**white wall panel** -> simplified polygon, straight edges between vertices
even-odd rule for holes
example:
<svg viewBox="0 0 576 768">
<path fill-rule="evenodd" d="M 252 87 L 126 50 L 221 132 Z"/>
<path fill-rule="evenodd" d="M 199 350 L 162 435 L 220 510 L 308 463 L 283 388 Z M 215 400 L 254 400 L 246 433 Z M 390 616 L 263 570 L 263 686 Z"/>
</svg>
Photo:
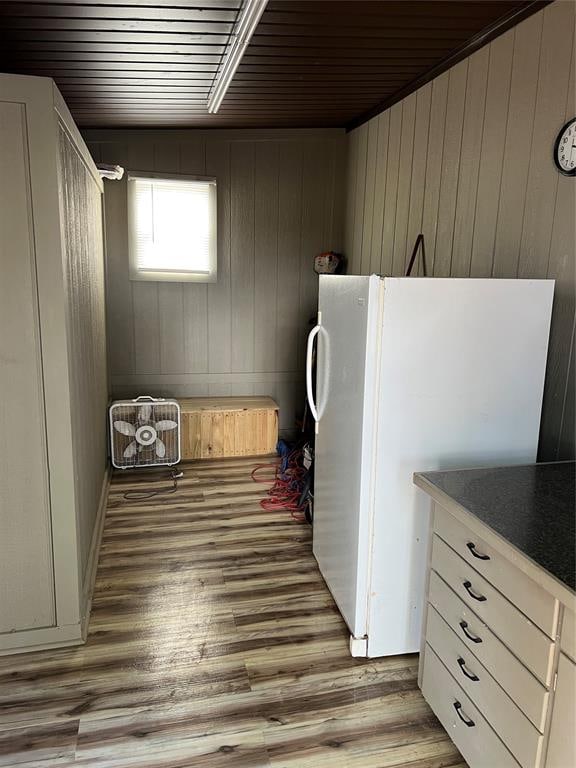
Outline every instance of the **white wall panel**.
<svg viewBox="0 0 576 768">
<path fill-rule="evenodd" d="M 375 193 L 376 165 L 378 150 L 378 142 L 379 120 L 372 120 L 368 124 L 367 165 L 366 170 L 365 193 L 365 200 L 363 222 L 362 244 L 360 260 L 360 267 L 361 271 L 366 271 L 371 263 L 372 245 L 372 227 L 375 204 Z"/>
<path fill-rule="evenodd" d="M 402 116 L 400 142 L 398 185 L 395 212 L 394 237 L 392 269 L 395 274 L 404 272 L 406 261 L 406 247 L 412 176 L 412 169 L 414 150 L 414 140 L 416 116 L 416 93 L 413 93 L 402 102 Z"/>
<path fill-rule="evenodd" d="M 424 232 L 429 276 L 551 277 L 556 285 L 540 443 L 541 459 L 574 457 L 574 347 L 576 250 L 575 235 L 576 182 L 558 173 L 551 158 L 554 140 L 563 123 L 576 114 L 574 74 L 574 3 L 557 0 L 392 107 L 348 135 L 348 197 L 345 215 L 347 254 L 353 273 L 403 274 L 418 231 Z M 369 249 L 362 241 L 370 231 Z"/>
<path fill-rule="evenodd" d="M 480 163 L 473 228 L 472 256 L 469 270 L 469 274 L 474 277 L 491 277 L 494 260 L 494 244 L 499 205 L 499 195 L 503 163 L 509 99 L 514 34 L 512 30 L 494 41 L 489 47 L 489 66 L 485 97 L 483 128 L 480 152 Z M 463 143 L 463 155 L 470 155 L 473 151 L 471 143 Z M 462 274 L 466 274 L 465 267 Z"/>
<path fill-rule="evenodd" d="M 410 198 L 405 256 L 405 266 L 407 267 L 416 239 L 422 228 L 427 152 L 430 124 L 432 84 L 430 83 L 416 93 L 416 108 L 410 194 Z M 420 266 L 420 258 L 413 268 L 413 275 L 419 274 Z"/>
<path fill-rule="evenodd" d="M 263 142 L 255 144 L 254 252 L 254 371 L 274 371 L 276 362 L 275 347 L 277 330 L 278 270 L 279 173 L 279 148 L 276 143 Z"/>
<path fill-rule="evenodd" d="M 461 155 L 462 132 L 468 70 L 468 60 L 464 60 L 451 69 L 448 74 L 448 84 L 442 165 L 440 171 L 440 179 L 434 265 L 434 276 L 446 276 L 450 274 L 452 261 L 452 250 Z"/>
<path fill-rule="evenodd" d="M 144 393 L 186 396 L 209 394 L 264 394 L 279 398 L 282 429 L 293 428 L 296 411 L 301 411 L 304 346 L 309 318 L 316 312 L 317 278 L 313 270 L 313 256 L 324 250 L 342 250 L 345 173 L 345 140 L 343 131 L 100 131 L 85 132 L 92 152 L 103 162 L 119 163 L 132 170 L 216 176 L 218 185 L 218 279 L 215 285 L 131 282 L 128 276 L 125 182 L 106 182 L 105 197 L 107 232 L 108 278 L 107 289 L 111 385 L 114 396 Z"/>
<path fill-rule="evenodd" d="M 432 90 L 429 131 L 427 148 L 422 227 L 422 232 L 426 232 L 426 255 L 428 274 L 434 274 L 434 268 L 438 220 L 439 197 L 444 145 L 444 138 L 447 109 L 447 99 L 449 79 L 449 73 L 444 73 L 432 82 Z"/>
<path fill-rule="evenodd" d="M 303 156 L 303 148 L 298 142 L 281 148 L 280 155 L 279 182 L 278 257 L 278 283 L 281 288 L 279 292 L 276 311 L 277 334 L 276 339 L 276 371 L 298 370 L 298 336 L 300 325 L 299 311 L 299 298 L 300 232 L 302 212 Z M 297 312 L 294 306 L 295 300 L 298 305 Z"/>
<path fill-rule="evenodd" d="M 390 123 L 390 112 L 385 112 L 374 121 L 378 128 L 376 154 L 374 161 L 375 168 L 374 191 L 374 200 L 372 220 L 370 259 L 370 272 L 379 273 L 381 269 L 382 235 L 383 230 L 384 208 L 386 189 L 387 164 L 388 160 L 388 142 Z"/>
<path fill-rule="evenodd" d="M 466 98 L 462 128 L 462 145 L 470 150 L 462 153 L 460 162 L 454 225 L 453 255 L 451 273 L 455 277 L 469 277 L 473 237 L 481 154 L 485 117 L 486 93 L 490 48 L 484 47 L 470 57 L 468 67 Z"/>
<path fill-rule="evenodd" d="M 48 484 L 46 433 L 36 277 L 36 260 L 30 223 L 33 219 L 26 141 L 26 112 L 23 104 L 0 100 L 0 145 L 12 148 L 0 154 L 0 262 L 2 277 L 0 281 L 0 322 L 2 329 L 0 340 L 0 427 L 4 446 L 0 463 L 0 540 L 2 544 L 0 563 L 0 633 L 51 626 L 55 623 L 55 610 L 50 506 Z"/>
<path fill-rule="evenodd" d="M 355 189 L 355 201 L 353 240 L 352 242 L 354 265 L 357 270 L 361 270 L 362 249 L 363 245 L 366 183 L 368 138 L 368 125 L 366 124 L 357 129 L 358 136 Z"/>
<path fill-rule="evenodd" d="M 381 273 L 387 275 L 392 273 L 396 211 L 397 203 L 399 164 L 401 131 L 402 125 L 402 107 L 400 103 L 395 105 L 389 110 L 390 116 L 388 139 L 388 150 L 386 172 L 386 179 L 382 241 Z"/>
<path fill-rule="evenodd" d="M 314 270 L 309 254 L 320 253 L 327 250 L 323 243 L 323 219 L 325 214 L 324 197 L 325 185 L 329 179 L 330 159 L 332 148 L 323 143 L 307 143 L 303 149 L 302 196 L 302 211 L 300 227 L 299 294 L 299 330 L 297 336 L 297 359 L 299 368 L 304 359 L 307 334 L 315 322 L 317 310 L 318 286 L 318 277 Z"/>
</svg>

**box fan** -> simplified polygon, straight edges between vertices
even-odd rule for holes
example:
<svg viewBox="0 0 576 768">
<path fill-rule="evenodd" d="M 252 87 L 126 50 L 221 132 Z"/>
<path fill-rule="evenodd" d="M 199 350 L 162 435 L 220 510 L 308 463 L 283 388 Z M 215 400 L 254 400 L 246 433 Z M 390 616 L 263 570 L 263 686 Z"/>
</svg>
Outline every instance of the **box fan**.
<svg viewBox="0 0 576 768">
<path fill-rule="evenodd" d="M 180 406 L 176 401 L 146 396 L 141 396 L 131 400 L 114 401 L 109 410 L 111 453 L 111 459 L 114 467 L 121 469 L 176 465 L 180 460 Z"/>
</svg>

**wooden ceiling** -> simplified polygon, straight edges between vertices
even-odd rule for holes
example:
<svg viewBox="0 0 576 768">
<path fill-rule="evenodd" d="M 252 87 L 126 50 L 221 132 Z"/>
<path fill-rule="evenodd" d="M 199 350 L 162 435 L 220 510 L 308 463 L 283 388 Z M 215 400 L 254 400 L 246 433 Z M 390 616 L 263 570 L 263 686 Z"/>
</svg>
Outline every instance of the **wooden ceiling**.
<svg viewBox="0 0 576 768">
<path fill-rule="evenodd" d="M 242 0 L 63 0 L 59 2 L 21 0 L 0 3 L 0 70 L 7 72 L 53 76 L 80 126 L 135 127 L 276 127 L 351 126 L 406 92 L 455 60 L 547 3 L 502 0 L 270 0 L 218 114 L 207 114 L 207 98 L 223 58 Z"/>
</svg>

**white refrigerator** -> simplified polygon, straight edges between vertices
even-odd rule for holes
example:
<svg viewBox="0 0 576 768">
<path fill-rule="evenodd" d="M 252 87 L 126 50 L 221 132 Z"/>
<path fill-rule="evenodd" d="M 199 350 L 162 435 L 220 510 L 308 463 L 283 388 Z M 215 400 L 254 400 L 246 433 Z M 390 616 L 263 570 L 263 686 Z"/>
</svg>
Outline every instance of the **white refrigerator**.
<svg viewBox="0 0 576 768">
<path fill-rule="evenodd" d="M 324 275 L 319 278 L 319 318 L 308 339 L 307 384 L 309 406 L 316 423 L 313 547 L 321 572 L 351 632 L 351 655 L 372 657 L 415 652 L 419 649 L 426 563 L 429 500 L 411 482 L 414 471 L 535 462 L 536 458 L 554 284 L 552 280 L 405 278 Z M 315 389 L 313 385 L 312 345 L 317 344 Z"/>
</svg>

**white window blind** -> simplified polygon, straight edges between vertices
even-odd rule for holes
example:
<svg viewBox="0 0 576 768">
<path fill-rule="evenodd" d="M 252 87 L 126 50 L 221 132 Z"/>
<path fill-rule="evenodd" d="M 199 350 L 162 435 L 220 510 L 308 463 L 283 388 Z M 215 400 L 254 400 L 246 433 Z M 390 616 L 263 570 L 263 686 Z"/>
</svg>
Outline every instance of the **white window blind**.
<svg viewBox="0 0 576 768">
<path fill-rule="evenodd" d="M 216 181 L 212 179 L 202 179 L 185 177 L 156 177 L 151 174 L 130 173 L 128 179 L 130 272 L 132 279 L 213 282 L 216 278 Z"/>
</svg>

